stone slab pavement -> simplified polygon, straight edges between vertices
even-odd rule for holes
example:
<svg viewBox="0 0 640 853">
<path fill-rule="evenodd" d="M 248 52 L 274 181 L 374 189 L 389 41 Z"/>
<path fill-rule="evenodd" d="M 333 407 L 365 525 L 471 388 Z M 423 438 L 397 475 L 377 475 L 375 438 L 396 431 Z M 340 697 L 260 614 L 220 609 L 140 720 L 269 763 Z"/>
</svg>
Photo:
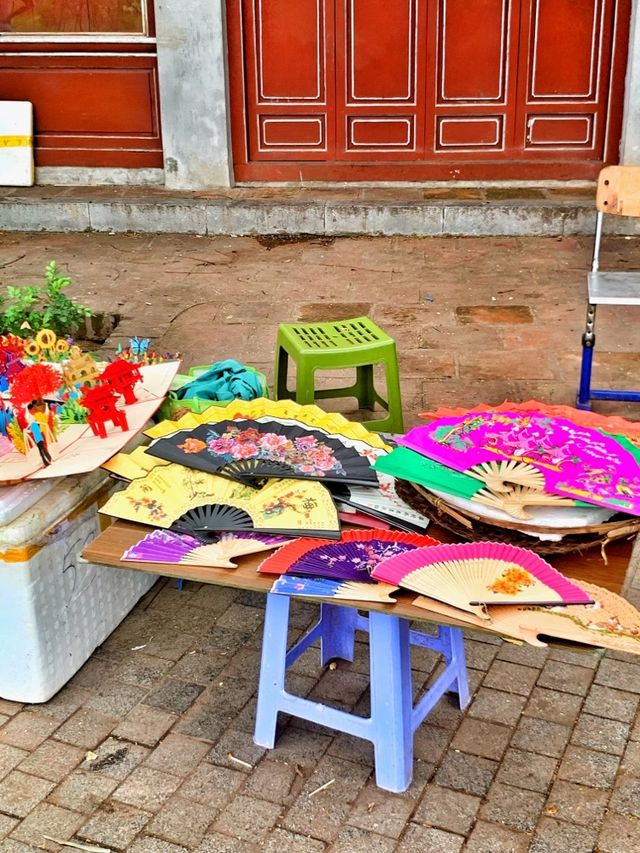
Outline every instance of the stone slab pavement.
<svg viewBox="0 0 640 853">
<path fill-rule="evenodd" d="M 171 581 L 160 581 L 66 686 L 50 702 L 32 706 L 0 700 L 0 852 L 73 849 L 49 838 L 135 853 L 313 853 L 317 851 L 425 853 L 633 853 L 640 850 L 640 657 L 519 647 L 470 631 L 466 644 L 473 701 L 463 714 L 445 697 L 416 734 L 414 782 L 406 794 L 394 795 L 375 788 L 369 744 L 302 721 L 283 719 L 275 750 L 256 748 L 251 739 L 264 597 L 189 582 L 179 591 Z M 106 348 L 135 334 L 152 336 L 158 349 L 180 350 L 191 365 L 235 356 L 264 370 L 270 378 L 275 329 L 280 321 L 332 319 L 368 313 L 397 339 L 407 425 L 415 424 L 423 407 L 531 398 L 571 404 L 576 393 L 589 241 L 584 238 L 540 239 L 354 239 L 286 241 L 178 236 L 0 234 L 0 283 L 17 284 L 36 279 L 52 257 L 73 275 L 73 294 L 97 310 L 122 316 Z M 366 645 L 358 641 L 355 663 L 322 670 L 312 649 L 292 668 L 291 689 L 365 714 L 368 707 Z M 597 367 L 599 379 L 633 386 L 639 370 L 640 329 L 631 312 L 611 308 L 599 317 Z M 640 241 L 614 239 L 607 258 L 618 266 L 640 263 Z M 427 684 L 437 670 L 437 657 L 421 649 L 413 658 L 416 690 Z M 317 610 L 311 605 L 294 602 L 294 633 L 311 624 Z M 598 408 L 637 417 L 637 407 L 610 404 Z"/>
</svg>

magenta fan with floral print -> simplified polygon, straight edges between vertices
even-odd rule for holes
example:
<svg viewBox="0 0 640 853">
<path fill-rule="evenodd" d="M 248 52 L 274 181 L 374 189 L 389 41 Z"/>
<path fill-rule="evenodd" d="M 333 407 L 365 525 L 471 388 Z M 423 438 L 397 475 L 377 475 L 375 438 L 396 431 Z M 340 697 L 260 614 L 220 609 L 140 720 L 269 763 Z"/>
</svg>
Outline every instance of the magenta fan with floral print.
<svg viewBox="0 0 640 853">
<path fill-rule="evenodd" d="M 296 478 L 377 486 L 378 480 L 369 460 L 355 449 L 342 443 L 339 436 L 330 436 L 323 432 L 300 425 L 283 424 L 275 420 L 260 422 L 253 420 L 240 420 L 204 424 L 189 430 L 182 430 L 157 440 L 149 446 L 148 453 L 162 459 L 245 482 L 266 478 Z"/>
<path fill-rule="evenodd" d="M 531 412 L 505 412 L 489 411 L 439 419 L 413 429 L 398 439 L 398 443 L 456 470 L 462 471 L 483 481 L 492 491 L 508 493 L 514 486 L 523 486 L 584 501 L 634 515 L 640 515 L 640 467 L 634 455 L 613 438 L 598 431 L 557 417 Z"/>
</svg>

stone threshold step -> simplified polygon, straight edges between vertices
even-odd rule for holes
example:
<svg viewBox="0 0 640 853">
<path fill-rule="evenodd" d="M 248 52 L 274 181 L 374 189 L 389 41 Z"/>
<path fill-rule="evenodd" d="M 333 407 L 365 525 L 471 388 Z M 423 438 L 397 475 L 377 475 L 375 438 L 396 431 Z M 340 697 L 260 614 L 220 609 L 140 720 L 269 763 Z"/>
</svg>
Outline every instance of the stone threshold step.
<svg viewBox="0 0 640 853">
<path fill-rule="evenodd" d="M 169 191 L 159 187 L 102 187 L 40 187 L 8 189 L 0 200 L 0 231 L 75 231 L 177 233 L 244 236 L 272 234 L 419 236 L 556 236 L 592 234 L 595 220 L 593 187 L 541 188 L 496 187 L 446 188 L 293 188 L 241 187 L 205 193 Z M 640 234 L 633 219 L 614 218 L 611 234 Z"/>
</svg>

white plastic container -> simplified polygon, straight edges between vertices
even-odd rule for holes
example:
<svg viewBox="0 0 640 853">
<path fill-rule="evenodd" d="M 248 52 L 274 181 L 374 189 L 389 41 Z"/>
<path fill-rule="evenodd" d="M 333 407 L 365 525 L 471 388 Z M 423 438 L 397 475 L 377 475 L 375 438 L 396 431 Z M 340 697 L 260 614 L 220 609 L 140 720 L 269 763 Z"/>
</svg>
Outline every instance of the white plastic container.
<svg viewBox="0 0 640 853">
<path fill-rule="evenodd" d="M 78 477 L 35 481 L 0 489 L 0 698 L 21 702 L 35 703 L 47 701 L 70 679 L 122 620 L 145 592 L 154 584 L 158 576 L 78 562 L 82 550 L 100 531 L 99 503 L 110 483 L 102 471 Z"/>
<path fill-rule="evenodd" d="M 32 186 L 34 182 L 33 136 L 33 108 L 31 102 L 17 101 L 0 101 L 0 186 Z"/>
</svg>

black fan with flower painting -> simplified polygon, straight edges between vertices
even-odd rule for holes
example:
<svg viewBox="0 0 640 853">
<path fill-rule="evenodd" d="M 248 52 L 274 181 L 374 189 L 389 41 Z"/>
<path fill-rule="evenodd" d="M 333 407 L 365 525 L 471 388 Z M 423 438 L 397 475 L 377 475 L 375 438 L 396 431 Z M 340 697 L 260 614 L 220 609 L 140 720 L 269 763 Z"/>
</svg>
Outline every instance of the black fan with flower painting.
<svg viewBox="0 0 640 853">
<path fill-rule="evenodd" d="M 300 425 L 283 424 L 275 420 L 260 422 L 252 420 L 232 421 L 227 420 L 180 431 L 156 440 L 148 447 L 148 453 L 159 458 L 245 482 L 268 478 L 316 479 L 325 482 L 350 483 L 360 485 L 378 485 L 378 479 L 368 459 L 352 447 L 344 445 L 339 436 L 328 436 L 323 432 Z"/>
</svg>

